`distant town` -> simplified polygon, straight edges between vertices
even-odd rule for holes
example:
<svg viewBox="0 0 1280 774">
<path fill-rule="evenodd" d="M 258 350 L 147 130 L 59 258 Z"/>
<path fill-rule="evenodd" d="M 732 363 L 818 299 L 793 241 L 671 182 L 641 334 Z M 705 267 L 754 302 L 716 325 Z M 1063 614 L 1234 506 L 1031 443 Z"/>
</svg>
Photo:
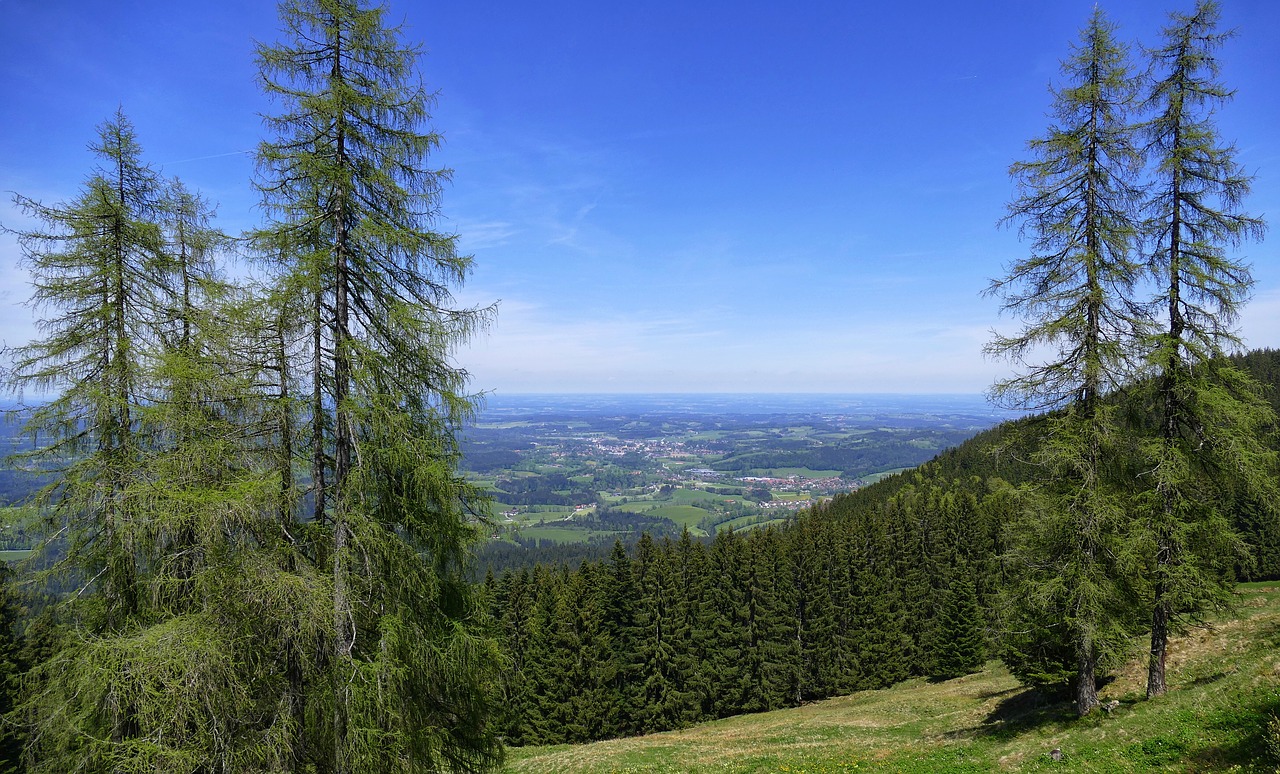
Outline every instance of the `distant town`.
<svg viewBox="0 0 1280 774">
<path fill-rule="evenodd" d="M 813 410 L 727 412 L 721 407 L 700 414 L 686 406 L 603 406 L 597 411 L 556 412 L 553 406 L 511 407 L 484 417 L 466 434 L 464 455 L 471 479 L 492 495 L 493 540 L 543 544 L 609 540 L 634 536 L 640 531 L 676 535 L 687 529 L 696 536 L 709 536 L 719 529 L 751 529 L 782 522 L 815 503 L 914 466 L 996 421 L 987 409 L 970 403 L 926 413 L 893 405 L 837 413 L 826 406 Z"/>
</svg>

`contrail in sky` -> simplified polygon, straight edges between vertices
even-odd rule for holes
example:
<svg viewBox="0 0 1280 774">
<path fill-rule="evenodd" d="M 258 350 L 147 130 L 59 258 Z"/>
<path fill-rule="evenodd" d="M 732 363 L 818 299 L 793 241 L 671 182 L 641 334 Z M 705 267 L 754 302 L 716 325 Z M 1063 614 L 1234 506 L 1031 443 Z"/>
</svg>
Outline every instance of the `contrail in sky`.
<svg viewBox="0 0 1280 774">
<path fill-rule="evenodd" d="M 211 155 L 166 162 L 162 162 L 160 165 L 183 163 L 201 160 L 205 160 L 233 156 L 246 154 L 250 154 L 256 152 L 255 150 L 242 150 L 231 152 Z"/>
</svg>

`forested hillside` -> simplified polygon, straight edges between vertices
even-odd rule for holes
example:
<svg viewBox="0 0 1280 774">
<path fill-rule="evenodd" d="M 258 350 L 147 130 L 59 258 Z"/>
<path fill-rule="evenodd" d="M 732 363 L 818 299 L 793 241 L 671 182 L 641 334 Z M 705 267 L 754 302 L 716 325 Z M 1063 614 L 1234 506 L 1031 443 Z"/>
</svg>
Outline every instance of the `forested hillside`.
<svg viewBox="0 0 1280 774">
<path fill-rule="evenodd" d="M 1272 582 L 1242 586 L 1237 610 L 1211 619 L 1212 624 L 1173 638 L 1170 646 L 1179 665 L 1164 701 L 1140 701 L 1146 669 L 1140 656 L 1127 663 L 1100 694 L 1111 712 L 1081 723 L 1068 705 L 1043 702 L 993 660 L 975 674 L 949 681 L 911 679 L 884 690 L 865 691 L 776 711 L 745 715 L 656 735 L 617 739 L 586 745 L 535 746 L 512 750 L 507 771 L 552 774 L 568 771 L 609 774 L 621 771 L 751 773 L 758 772 L 879 772 L 883 774 L 960 774 L 1061 771 L 1273 774 L 1280 759 L 1274 714 L 1279 707 L 1274 688 L 1274 664 L 1280 620 L 1280 589 Z"/>
<path fill-rule="evenodd" d="M 642 538 L 629 554 L 619 542 L 608 559 L 571 565 L 557 561 L 487 579 L 484 592 L 511 662 L 506 674 L 507 708 L 504 731 L 513 744 L 555 744 L 661 731 L 734 714 L 769 710 L 860 690 L 885 687 L 912 675 L 949 679 L 975 670 L 989 658 L 1002 658 L 1016 676 L 1054 696 L 1066 696 L 1075 675 L 1071 649 L 1056 621 L 1030 619 L 1007 597 L 1019 568 L 1008 556 L 1010 534 L 1026 492 L 1018 487 L 1040 475 L 1032 460 L 1046 416 L 1003 423 L 923 465 L 803 513 L 784 526 L 739 533 L 722 530 L 711 541 Z M 1263 504 L 1229 494 L 1221 504 L 1246 548 L 1223 571 L 1230 579 L 1280 579 L 1280 524 Z M 1260 380 L 1270 401 L 1280 401 L 1280 351 L 1263 349 L 1232 360 Z M 1134 653 L 1128 645 L 1101 664 L 1100 679 Z M 1137 615 L 1129 622 L 1133 633 L 1143 630 Z"/>
</svg>

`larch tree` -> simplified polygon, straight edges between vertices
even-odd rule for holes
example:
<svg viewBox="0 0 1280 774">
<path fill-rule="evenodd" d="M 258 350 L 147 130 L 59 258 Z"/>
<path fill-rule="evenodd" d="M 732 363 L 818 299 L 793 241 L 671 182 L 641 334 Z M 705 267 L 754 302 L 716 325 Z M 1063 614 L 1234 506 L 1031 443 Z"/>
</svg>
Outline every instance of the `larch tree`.
<svg viewBox="0 0 1280 774">
<path fill-rule="evenodd" d="M 417 50 L 402 43 L 400 29 L 385 25 L 385 9 L 350 0 L 287 0 L 279 7 L 289 41 L 258 47 L 262 85 L 284 110 L 266 119 L 275 136 L 259 148 L 259 185 L 271 222 L 256 236 L 278 260 L 282 286 L 296 288 L 311 311 L 303 323 L 310 394 L 311 522 L 328 536 L 312 557 L 330 573 L 328 644 L 313 667 L 326 674 L 327 694 L 314 697 L 327 723 L 307 732 L 315 764 L 337 773 L 489 768 L 502 759 L 490 702 L 497 681 L 494 644 L 477 633 L 477 614 L 464 574 L 480 493 L 459 475 L 456 430 L 474 408 L 465 391 L 466 373 L 451 362 L 452 349 L 487 321 L 490 310 L 458 307 L 451 294 L 469 272 L 470 258 L 456 252 L 456 238 L 433 229 L 447 172 L 426 166 L 441 137 L 427 127 L 432 97 L 417 80 Z"/>
<path fill-rule="evenodd" d="M 29 771 L 97 770 L 163 772 L 250 766 L 263 759 L 259 736 L 242 733 L 252 712 L 238 648 L 244 643 L 234 605 L 244 594 L 229 594 L 224 562 L 234 553 L 230 514 L 252 521 L 255 508 L 234 451 L 226 444 L 229 418 L 210 397 L 223 397 L 221 370 L 210 358 L 205 292 L 210 290 L 208 210 L 177 184 L 167 186 L 141 159 L 141 150 L 129 121 L 120 113 L 102 125 L 92 151 L 103 160 L 75 200 L 50 207 L 19 196 L 17 203 L 46 227 L 18 234 L 35 289 L 33 302 L 43 313 L 40 338 L 12 351 L 11 388 L 53 397 L 31 412 L 26 428 L 45 440 L 23 458 L 57 478 L 36 497 L 50 534 L 34 562 L 53 565 L 46 578 L 63 578 L 75 587 L 58 605 L 59 617 L 76 635 L 56 640 L 49 655 L 26 674 L 16 717 L 26 730 Z"/>
<path fill-rule="evenodd" d="M 1151 638 L 1147 694 L 1149 698 L 1166 693 L 1165 661 L 1169 631 L 1187 616 L 1225 601 L 1240 545 L 1222 508 L 1225 487 L 1242 486 L 1252 494 L 1275 500 L 1274 456 L 1263 443 L 1262 434 L 1277 421 L 1256 383 L 1224 359 L 1240 342 L 1231 329 L 1252 285 L 1249 266 L 1225 249 L 1262 235 L 1264 222 L 1241 211 L 1241 203 L 1250 186 L 1250 178 L 1235 160 L 1235 149 L 1220 138 L 1212 111 L 1233 95 L 1220 81 L 1216 52 L 1231 33 L 1218 31 L 1220 12 L 1214 0 L 1199 0 L 1191 14 L 1173 13 L 1160 47 L 1149 51 L 1154 75 L 1144 104 L 1153 117 L 1143 126 L 1154 171 L 1145 227 L 1151 245 L 1150 266 L 1160 293 L 1152 305 L 1162 324 L 1152 343 L 1154 410 L 1160 431 L 1146 450 L 1151 469 L 1145 473 L 1153 558 Z"/>
<path fill-rule="evenodd" d="M 141 161 L 141 150 L 129 120 L 120 112 L 99 127 L 99 138 L 89 149 L 102 160 L 73 201 L 50 206 L 18 195 L 14 203 L 45 226 L 44 230 L 17 232 L 34 288 L 31 305 L 41 311 L 40 338 L 9 352 L 13 363 L 8 382 L 12 390 L 58 396 L 31 412 L 25 430 L 42 433 L 49 442 L 26 456 L 32 462 L 46 461 L 58 468 L 59 482 L 43 491 L 37 501 L 69 540 L 63 565 L 96 578 L 103 605 L 92 627 L 98 631 L 115 631 L 137 611 L 133 537 L 135 508 L 127 496 L 143 444 L 136 415 L 143 400 L 145 374 L 156 351 L 154 331 L 166 294 L 161 216 L 164 189 L 155 172 Z"/>
<path fill-rule="evenodd" d="M 158 278 L 164 250 L 158 221 L 163 189 L 153 171 L 142 162 L 134 131 L 122 112 L 101 125 L 91 150 L 101 161 L 74 200 L 50 206 L 18 195 L 14 202 L 44 228 L 17 233 L 34 289 L 31 304 L 41 311 L 40 338 L 12 350 L 8 386 L 21 394 L 57 395 L 28 413 L 25 430 L 45 441 L 19 460 L 56 474 L 56 480 L 36 496 L 49 536 L 37 552 L 53 561 L 53 574 L 98 592 L 67 604 L 64 616 L 87 632 L 78 642 L 62 642 L 53 657 L 28 674 L 19 712 L 27 721 L 28 743 L 53 770 L 101 754 L 135 734 L 136 711 L 103 684 L 78 700 L 85 687 L 76 668 L 101 651 L 97 646 L 134 626 L 138 612 L 138 540 L 142 522 L 135 490 L 144 446 L 137 417 L 154 341 L 151 330 L 163 291 Z M 77 755 L 76 735 L 88 729 L 101 745 L 83 745 L 84 756 Z"/>
<path fill-rule="evenodd" d="M 1015 361 L 1022 372 L 993 386 L 995 399 L 1023 409 L 1062 409 L 1044 419 L 1045 436 L 1036 460 L 1045 473 L 1028 500 L 1027 513 L 1011 547 L 1026 585 L 1012 594 L 1018 604 L 1033 606 L 1037 616 L 1055 618 L 1054 628 L 1066 631 L 1075 653 L 1075 703 L 1080 715 L 1097 707 L 1096 678 L 1110 643 L 1124 636 L 1123 613 L 1130 595 L 1125 580 L 1132 576 L 1123 501 L 1111 485 L 1120 437 L 1115 409 L 1103 399 L 1127 382 L 1140 359 L 1136 347 L 1141 327 L 1133 292 L 1141 270 L 1137 260 L 1139 156 L 1128 116 L 1135 95 L 1125 47 L 1115 38 L 1115 28 L 1097 9 L 1062 69 L 1067 84 L 1053 90 L 1055 120 L 1045 137 L 1028 143 L 1033 160 L 1014 164 L 1010 170 L 1019 191 L 1004 222 L 1018 222 L 1021 234 L 1032 237 L 1032 254 L 1011 264 L 1006 277 L 992 282 L 987 292 L 1002 298 L 1002 309 L 1023 319 L 1023 330 L 1013 335 L 995 335 L 986 353 Z"/>
</svg>

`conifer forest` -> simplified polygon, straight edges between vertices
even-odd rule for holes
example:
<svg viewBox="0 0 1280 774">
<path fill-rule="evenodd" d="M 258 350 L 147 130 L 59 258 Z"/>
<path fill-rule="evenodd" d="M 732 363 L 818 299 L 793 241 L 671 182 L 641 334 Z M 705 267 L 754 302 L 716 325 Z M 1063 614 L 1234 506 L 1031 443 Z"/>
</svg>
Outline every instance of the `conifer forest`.
<svg viewBox="0 0 1280 774">
<path fill-rule="evenodd" d="M 1252 287 L 1251 267 L 1236 251 L 1262 239 L 1266 224 L 1248 208 L 1251 177 L 1215 120 L 1234 94 L 1219 72 L 1231 40 L 1213 0 L 1173 13 L 1142 48 L 1128 46 L 1100 7 L 1067 48 L 1051 90 L 1048 125 L 1008 170 L 1013 186 L 1003 224 L 1021 234 L 1023 253 L 986 287 L 993 309 L 1016 325 L 990 337 L 986 354 L 1011 366 L 989 397 L 1019 415 L 913 468 L 744 528 L 638 536 L 584 560 L 528 547 L 502 572 L 477 570 L 476 547 L 497 538 L 488 491 L 463 469 L 463 435 L 482 404 L 456 351 L 493 322 L 497 308 L 458 300 L 473 263 L 442 223 L 450 171 L 432 166 L 442 139 L 430 126 L 435 95 L 421 82 L 419 55 L 386 8 L 361 0 L 281 0 L 279 40 L 257 45 L 257 78 L 272 104 L 255 157 L 261 223 L 243 234 L 222 233 L 206 196 L 155 170 L 124 106 L 99 124 L 76 196 L 56 203 L 14 194 L 31 227 L 0 224 L 18 239 L 39 320 L 37 338 L 4 348 L 3 379 L 17 403 L 7 412 L 22 442 L 6 464 L 32 491 L 4 512 L 32 541 L 29 557 L 5 565 L 0 603 L 0 769 L 18 772 L 282 772 L 324 774 L 500 770 L 507 747 L 575 743 L 656 732 L 888 686 L 914 676 L 949 681 L 999 659 L 1020 682 L 1085 718 L 1099 710 L 1098 692 L 1139 650 L 1146 665 L 1146 701 L 1160 701 L 1177 666 L 1168 657 L 1169 639 L 1230 605 L 1237 581 L 1280 579 L 1279 351 L 1246 351 L 1235 329 Z"/>
</svg>

